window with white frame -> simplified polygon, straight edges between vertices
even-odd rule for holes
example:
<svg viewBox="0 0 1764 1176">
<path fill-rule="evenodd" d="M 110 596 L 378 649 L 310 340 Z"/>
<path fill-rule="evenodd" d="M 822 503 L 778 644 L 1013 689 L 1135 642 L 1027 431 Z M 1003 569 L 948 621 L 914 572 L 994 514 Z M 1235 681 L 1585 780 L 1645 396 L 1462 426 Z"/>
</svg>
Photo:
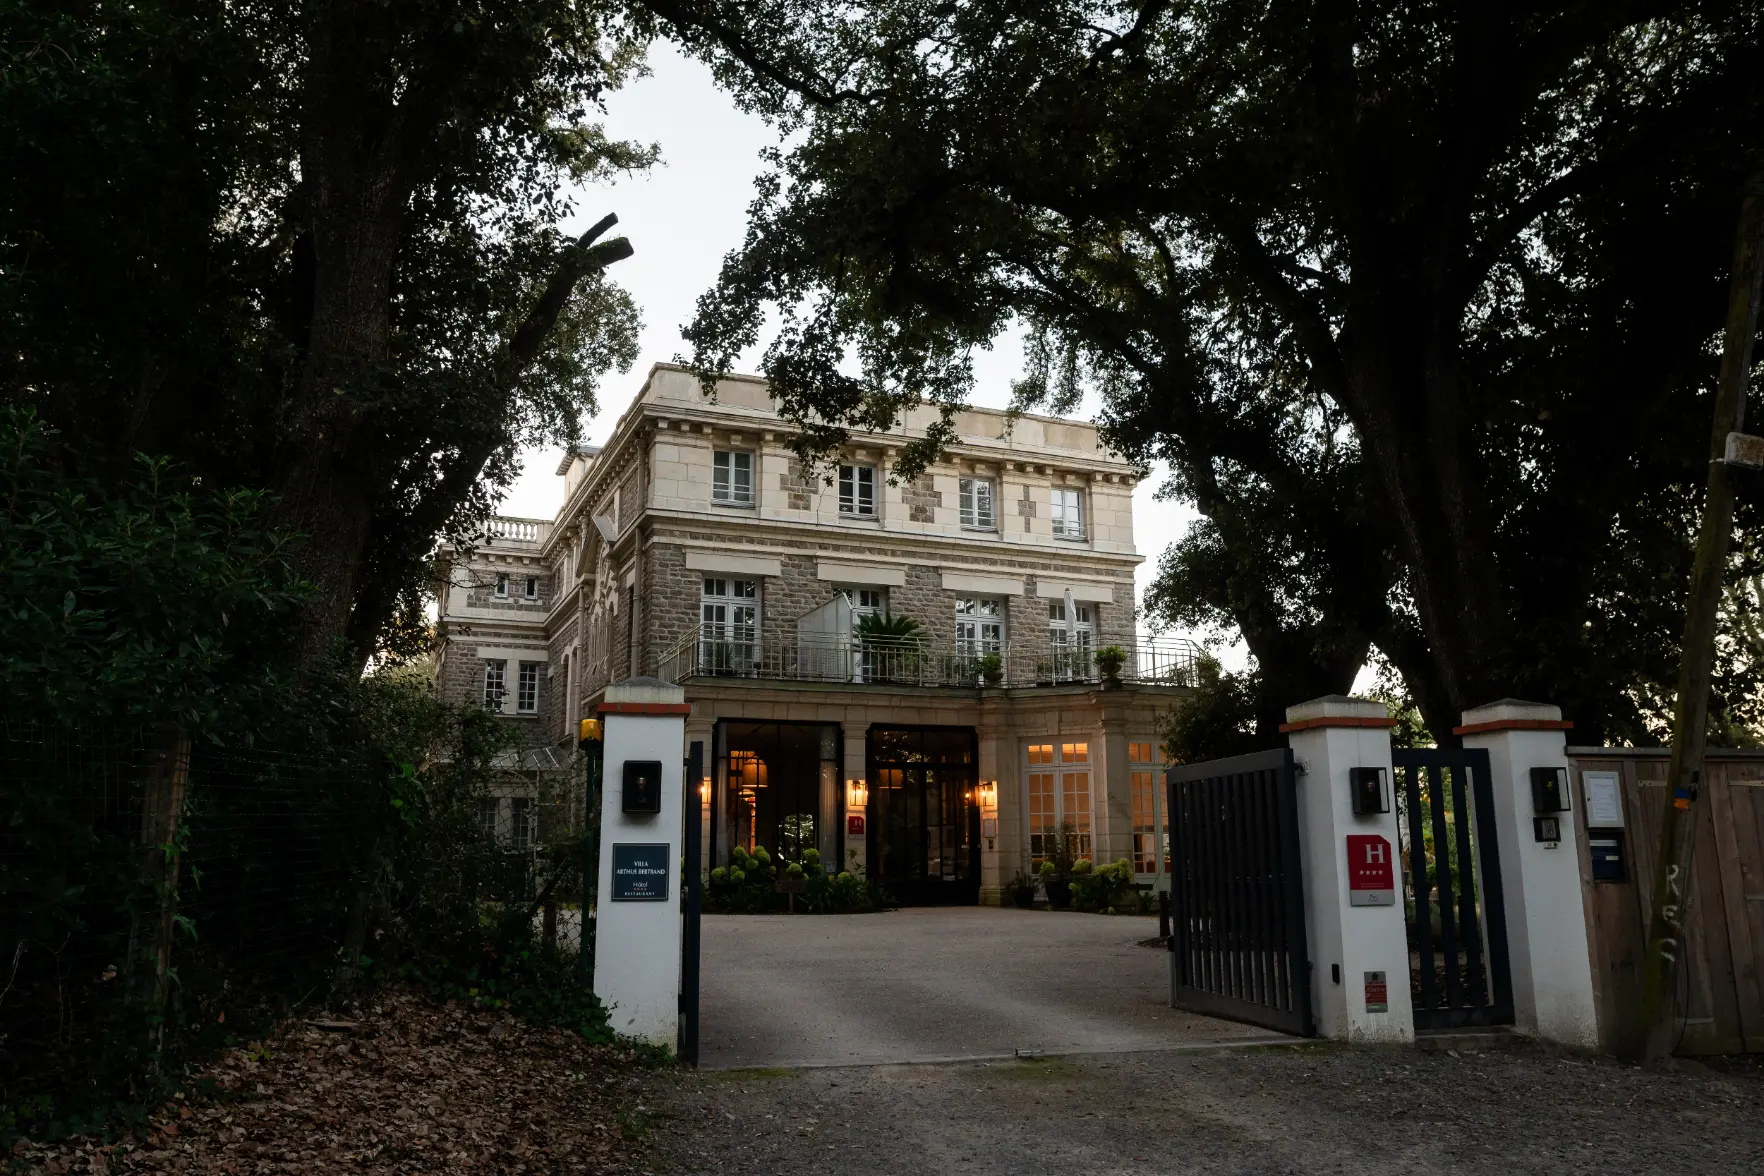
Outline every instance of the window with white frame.
<svg viewBox="0 0 1764 1176">
<path fill-rule="evenodd" d="M 479 828 L 486 840 L 492 843 L 497 842 L 499 831 L 500 801 L 496 798 L 480 798 L 476 803 L 476 815 Z"/>
<path fill-rule="evenodd" d="M 516 797 L 509 800 L 510 814 L 509 846 L 510 852 L 523 853 L 529 851 L 533 846 L 536 835 L 536 814 L 534 802 L 531 798 Z"/>
<path fill-rule="evenodd" d="M 886 595 L 884 589 L 871 587 L 849 587 L 844 590 L 852 605 L 854 626 L 858 624 L 864 616 L 886 616 Z"/>
<path fill-rule="evenodd" d="M 495 577 L 493 594 L 496 599 L 507 599 L 509 595 L 509 577 L 507 573 L 497 573 Z"/>
<path fill-rule="evenodd" d="M 525 577 L 524 588 L 524 597 L 528 600 L 536 600 L 538 595 L 538 576 L 529 575 Z"/>
<path fill-rule="evenodd" d="M 505 693 L 506 660 L 486 660 L 484 664 L 483 695 L 483 702 L 486 709 L 500 711 Z"/>
<path fill-rule="evenodd" d="M 1026 754 L 1026 775 L 1031 859 L 1036 866 L 1060 853 L 1062 847 L 1073 860 L 1091 857 L 1092 827 L 1090 768 L 1087 742 L 1046 742 L 1029 743 Z"/>
<path fill-rule="evenodd" d="M 1133 869 L 1136 874 L 1153 874 L 1163 872 L 1168 868 L 1168 836 L 1162 812 L 1163 800 L 1156 768 L 1162 757 L 1157 744 L 1149 741 L 1129 741 L 1128 750 L 1133 848 Z"/>
<path fill-rule="evenodd" d="M 700 664 L 705 673 L 752 673 L 757 653 L 758 581 L 717 577 L 705 577 L 702 582 L 701 607 Z"/>
<path fill-rule="evenodd" d="M 1052 534 L 1056 537 L 1072 540 L 1079 540 L 1085 537 L 1081 491 L 1074 489 L 1056 489 L 1052 490 L 1050 515 Z"/>
<path fill-rule="evenodd" d="M 871 465 L 850 465 L 842 464 L 839 468 L 839 511 L 841 515 L 857 517 L 874 517 L 876 513 L 876 468 Z"/>
<path fill-rule="evenodd" d="M 714 503 L 726 505 L 749 506 L 753 504 L 753 453 L 744 451 L 716 450 L 713 454 L 713 477 L 712 498 Z"/>
<path fill-rule="evenodd" d="M 518 669 L 517 690 L 517 712 L 524 714 L 535 714 L 537 709 L 540 664 L 532 662 L 521 662 Z"/>
<path fill-rule="evenodd" d="M 974 477 L 959 478 L 959 512 L 961 525 L 967 529 L 995 530 L 994 485 L 990 479 Z"/>
<path fill-rule="evenodd" d="M 969 658 L 979 658 L 991 653 L 1003 653 L 1003 613 L 1000 600 L 980 598 L 961 598 L 956 601 L 956 638 L 959 655 Z"/>
<path fill-rule="evenodd" d="M 1055 677 L 1060 680 L 1084 679 L 1089 677 L 1093 645 L 1094 629 L 1092 609 L 1089 604 L 1075 604 L 1069 615 L 1063 601 L 1053 601 L 1048 604 L 1048 638 Z"/>
</svg>

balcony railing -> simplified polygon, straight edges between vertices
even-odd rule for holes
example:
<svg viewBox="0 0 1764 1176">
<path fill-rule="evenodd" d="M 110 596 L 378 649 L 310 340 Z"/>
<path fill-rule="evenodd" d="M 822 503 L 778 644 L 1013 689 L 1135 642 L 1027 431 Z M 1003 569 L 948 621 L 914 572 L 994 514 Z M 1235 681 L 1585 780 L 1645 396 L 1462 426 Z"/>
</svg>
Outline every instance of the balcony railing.
<svg viewBox="0 0 1764 1176">
<path fill-rule="evenodd" d="M 494 516 L 486 520 L 480 541 L 486 546 L 495 546 L 509 544 L 541 544 L 548 537 L 552 524 L 550 520 L 529 519 L 501 516 Z"/>
<path fill-rule="evenodd" d="M 655 676 L 676 683 L 692 678 L 741 678 L 913 686 L 985 686 L 1018 687 L 1104 681 L 1091 648 L 1050 641 L 1040 643 L 1025 654 L 1019 646 L 1015 653 L 920 637 L 867 637 L 835 633 L 762 633 L 753 627 L 705 626 L 688 634 L 659 659 Z M 1141 640 L 1120 647 L 1125 657 L 1116 677 L 1123 682 L 1194 686 L 1198 646 L 1179 640 Z"/>
</svg>

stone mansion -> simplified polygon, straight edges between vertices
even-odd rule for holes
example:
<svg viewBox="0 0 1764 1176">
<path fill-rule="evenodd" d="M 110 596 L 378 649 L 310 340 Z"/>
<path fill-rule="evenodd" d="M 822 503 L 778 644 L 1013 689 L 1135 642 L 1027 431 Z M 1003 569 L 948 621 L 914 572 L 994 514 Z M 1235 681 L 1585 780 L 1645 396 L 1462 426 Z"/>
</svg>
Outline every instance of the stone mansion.
<svg viewBox="0 0 1764 1176">
<path fill-rule="evenodd" d="M 737 842 L 796 857 L 812 845 L 827 862 L 862 867 L 904 903 L 997 902 L 1005 879 L 1034 865 L 1051 835 L 1065 828 L 1097 860 L 1131 859 L 1143 882 L 1165 872 L 1157 745 L 1160 717 L 1193 679 L 1193 647 L 1136 637 L 1132 492 L 1139 471 L 1103 449 L 1087 423 L 974 408 L 956 414 L 957 439 L 920 478 L 894 483 L 888 474 L 904 438 L 922 434 L 938 410 L 923 405 L 893 434 L 858 434 L 826 469 L 808 475 L 789 448 L 790 426 L 773 411 L 764 380 L 733 375 L 708 399 L 689 371 L 656 364 L 603 448 L 578 447 L 558 464 L 563 501 L 553 520 L 496 518 L 471 550 L 443 549 L 438 590 L 439 691 L 446 700 L 482 702 L 521 728 L 531 765 L 562 765 L 609 682 L 646 675 L 681 684 L 692 707 L 686 739 L 704 741 L 708 774 L 698 790 L 709 866 L 725 863 Z"/>
</svg>

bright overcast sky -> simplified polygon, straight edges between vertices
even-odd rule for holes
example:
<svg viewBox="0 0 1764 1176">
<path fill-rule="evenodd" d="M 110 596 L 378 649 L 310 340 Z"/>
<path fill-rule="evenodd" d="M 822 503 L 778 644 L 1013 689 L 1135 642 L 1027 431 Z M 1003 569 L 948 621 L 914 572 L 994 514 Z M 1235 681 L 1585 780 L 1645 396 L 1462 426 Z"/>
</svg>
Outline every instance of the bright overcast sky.
<svg viewBox="0 0 1764 1176">
<path fill-rule="evenodd" d="M 776 140 L 763 121 L 739 111 L 713 84 L 706 68 L 662 44 L 651 53 L 652 74 L 608 98 L 607 132 L 613 137 L 661 145 L 662 162 L 644 176 L 579 192 L 577 232 L 611 210 L 637 252 L 614 268 L 613 275 L 635 297 L 643 321 L 638 362 L 630 374 L 610 376 L 602 388 L 600 414 L 585 425 L 590 442 L 603 442 L 652 363 L 672 360 L 686 350 L 679 329 L 690 319 L 697 297 L 714 282 L 722 258 L 742 241 L 761 150 Z M 1185 530 L 1193 510 L 1152 498 L 1164 474 L 1159 469 L 1135 491 L 1135 529 L 1139 551 L 1147 558 L 1137 572 L 1136 587 L 1143 593 L 1162 550 Z M 561 504 L 562 481 L 554 475 L 559 452 L 527 451 L 522 475 L 501 508 L 505 514 L 551 519 Z M 975 404 L 1004 408 L 1011 380 L 1021 373 L 1021 341 L 1009 335 L 976 359 Z M 737 365 L 741 370 L 757 371 L 758 348 Z M 1087 416 L 1095 409 L 1088 405 L 1078 415 Z"/>
</svg>

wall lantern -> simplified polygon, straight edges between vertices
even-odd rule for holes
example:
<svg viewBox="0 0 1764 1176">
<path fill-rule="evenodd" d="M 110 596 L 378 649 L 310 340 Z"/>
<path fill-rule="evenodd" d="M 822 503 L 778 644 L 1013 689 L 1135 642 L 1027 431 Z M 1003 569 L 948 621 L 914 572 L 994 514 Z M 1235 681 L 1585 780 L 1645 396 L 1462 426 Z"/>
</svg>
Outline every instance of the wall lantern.
<svg viewBox="0 0 1764 1176">
<path fill-rule="evenodd" d="M 711 777 L 705 776 L 701 785 L 700 790 L 700 795 L 701 803 L 709 803 L 712 786 Z"/>
<path fill-rule="evenodd" d="M 1355 816 L 1380 814 L 1389 812 L 1388 790 L 1386 786 L 1386 769 L 1380 766 L 1367 767 L 1351 767 L 1349 771 L 1352 812 Z"/>
<path fill-rule="evenodd" d="M 1532 767 L 1529 771 L 1534 813 L 1541 815 L 1555 814 L 1569 811 L 1569 793 L 1566 767 Z"/>
<path fill-rule="evenodd" d="M 980 807 L 996 809 L 997 805 L 998 789 L 996 780 L 979 782 L 974 792 L 975 799 Z"/>
<path fill-rule="evenodd" d="M 848 806 L 855 808 L 867 806 L 867 786 L 864 780 L 858 779 L 847 780 L 848 800 Z"/>
</svg>

